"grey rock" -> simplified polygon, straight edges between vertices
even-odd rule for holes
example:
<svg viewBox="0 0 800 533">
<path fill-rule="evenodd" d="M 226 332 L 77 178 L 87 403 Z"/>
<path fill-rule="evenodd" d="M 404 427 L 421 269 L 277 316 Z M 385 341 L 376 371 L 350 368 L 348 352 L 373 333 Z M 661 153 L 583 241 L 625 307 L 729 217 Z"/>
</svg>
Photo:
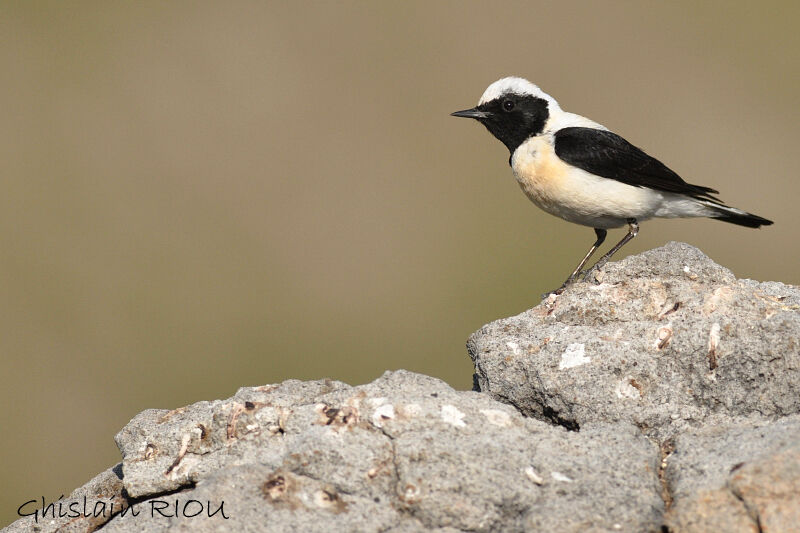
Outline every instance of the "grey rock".
<svg viewBox="0 0 800 533">
<path fill-rule="evenodd" d="M 225 401 L 202 402 L 173 411 L 148 410 L 135 417 L 115 438 L 123 454 L 122 483 L 130 507 L 125 516 L 116 516 L 105 522 L 104 531 L 355 531 L 566 531 L 658 531 L 665 513 L 657 474 L 660 457 L 659 448 L 630 424 L 588 424 L 579 434 L 523 416 L 511 407 L 474 391 L 456 391 L 437 379 L 396 370 L 365 386 L 352 387 L 333 381 L 305 382 L 291 381 L 275 386 L 240 389 L 235 396 Z"/>
<path fill-rule="evenodd" d="M 598 426 L 577 434 L 522 417 L 517 411 L 474 392 L 456 392 L 439 380 L 403 371 L 388 373 L 371 384 L 353 388 L 337 382 L 289 382 L 276 386 L 240 390 L 232 399 L 220 402 L 202 402 L 176 412 L 148 411 L 135 418 L 116 438 L 124 457 L 125 488 L 138 498 L 177 501 L 179 510 L 191 499 L 214 507 L 224 500 L 228 521 L 219 515 L 203 520 L 154 516 L 113 519 L 106 527 L 109 531 L 230 528 L 245 531 L 335 531 L 434 530 L 442 528 L 479 531 L 524 531 L 537 527 L 567 531 L 610 530 L 615 525 L 630 530 L 656 530 L 664 510 L 655 473 L 659 458 L 657 447 L 629 426 Z M 166 498 L 157 495 L 182 487 L 181 491 Z"/>
<path fill-rule="evenodd" d="M 371 384 L 354 387 L 333 380 L 297 381 L 239 390 L 231 399 L 198 403 L 175 410 L 148 410 L 138 414 L 115 438 L 124 460 L 74 492 L 61 503 L 66 510 L 74 502 L 114 504 L 117 514 L 41 517 L 24 517 L 2 531 L 93 531 L 100 527 L 112 532 L 199 531 L 409 532 L 504 531 L 673 531 L 791 531 L 800 521 L 800 289 L 779 283 L 739 280 L 690 245 L 674 243 L 606 266 L 591 283 L 580 283 L 520 315 L 489 324 L 471 336 L 467 346 L 476 367 L 476 391 L 456 391 L 437 379 L 405 371 L 388 372 Z"/>
<path fill-rule="evenodd" d="M 756 419 L 739 422 L 726 427 L 712 426 L 685 432 L 674 440 L 675 451 L 666 459 L 665 479 L 672 501 L 665 521 L 671 532 L 766 531 L 794 531 L 800 523 L 800 416 L 794 415 L 775 422 Z"/>
<path fill-rule="evenodd" d="M 517 316 L 493 322 L 472 335 L 467 345 L 476 368 L 477 387 L 499 400 L 513 405 L 526 415 L 576 429 L 590 422 L 629 422 L 648 435 L 661 441 L 679 432 L 704 425 L 728 423 L 737 418 L 758 415 L 773 419 L 800 412 L 800 289 L 775 282 L 762 283 L 736 279 L 726 268 L 719 266 L 695 248 L 682 243 L 670 244 L 608 265 L 597 276 L 596 283 L 578 283 L 560 295 L 547 297 L 540 305 Z"/>
<path fill-rule="evenodd" d="M 22 517 L 1 531 L 5 533 L 37 532 L 42 533 L 76 533 L 93 531 L 109 521 L 114 514 L 127 505 L 127 500 L 123 493 L 122 472 L 122 465 L 118 464 L 98 475 L 83 486 L 72 492 L 68 497 L 54 501 L 47 500 L 27 503 L 18 511 L 29 516 Z"/>
</svg>

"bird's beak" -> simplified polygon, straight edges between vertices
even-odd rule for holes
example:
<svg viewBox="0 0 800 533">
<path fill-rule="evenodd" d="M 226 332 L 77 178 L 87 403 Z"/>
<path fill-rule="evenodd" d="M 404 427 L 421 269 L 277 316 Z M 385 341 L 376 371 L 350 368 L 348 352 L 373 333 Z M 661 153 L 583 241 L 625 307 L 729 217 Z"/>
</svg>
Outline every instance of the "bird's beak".
<svg viewBox="0 0 800 533">
<path fill-rule="evenodd" d="M 451 116 L 476 119 L 481 119 L 488 118 L 488 113 L 481 111 L 476 108 L 458 111 L 451 113 Z"/>
</svg>

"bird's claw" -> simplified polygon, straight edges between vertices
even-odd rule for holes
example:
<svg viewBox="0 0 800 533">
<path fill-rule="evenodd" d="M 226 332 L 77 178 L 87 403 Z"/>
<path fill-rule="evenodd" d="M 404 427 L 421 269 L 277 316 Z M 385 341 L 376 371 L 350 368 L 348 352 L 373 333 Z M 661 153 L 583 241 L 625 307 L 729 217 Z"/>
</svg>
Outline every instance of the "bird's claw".
<svg viewBox="0 0 800 533">
<path fill-rule="evenodd" d="M 569 279 L 563 283 L 562 286 L 554 290 L 542 294 L 542 300 L 545 300 L 552 296 L 558 296 L 562 294 L 569 286 L 575 282 L 575 279 Z"/>
<path fill-rule="evenodd" d="M 597 264 L 585 271 L 581 272 L 583 282 L 597 283 L 598 281 L 596 275 L 600 268 Z"/>
</svg>

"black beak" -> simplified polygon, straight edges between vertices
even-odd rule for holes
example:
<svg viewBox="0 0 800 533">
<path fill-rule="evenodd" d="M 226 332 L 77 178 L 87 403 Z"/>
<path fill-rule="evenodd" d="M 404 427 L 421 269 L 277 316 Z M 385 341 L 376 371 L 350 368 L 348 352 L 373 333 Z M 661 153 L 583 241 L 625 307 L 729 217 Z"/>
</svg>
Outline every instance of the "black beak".
<svg viewBox="0 0 800 533">
<path fill-rule="evenodd" d="M 476 119 L 481 119 L 488 118 L 488 113 L 481 111 L 476 108 L 458 111 L 451 113 L 451 116 Z"/>
</svg>

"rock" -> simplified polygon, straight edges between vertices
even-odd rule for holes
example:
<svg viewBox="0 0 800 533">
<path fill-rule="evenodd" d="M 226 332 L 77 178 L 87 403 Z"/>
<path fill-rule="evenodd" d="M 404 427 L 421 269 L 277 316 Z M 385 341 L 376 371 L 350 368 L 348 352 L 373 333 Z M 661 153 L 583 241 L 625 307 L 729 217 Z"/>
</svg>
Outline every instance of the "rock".
<svg viewBox="0 0 800 533">
<path fill-rule="evenodd" d="M 92 531 L 101 527 L 111 532 L 202 531 L 406 532 L 509 531 L 643 531 L 647 532 L 790 531 L 800 522 L 800 289 L 778 283 L 740 280 L 689 245 L 671 244 L 606 266 L 592 283 L 580 283 L 518 316 L 491 323 L 472 335 L 467 345 L 476 368 L 476 391 L 456 391 L 437 379 L 405 371 L 388 372 L 371 384 L 354 387 L 333 380 L 297 381 L 240 390 L 231 398 L 174 409 L 140 412 L 115 438 L 124 460 L 63 500 L 65 510 L 74 502 L 115 504 L 115 514 L 63 516 L 34 502 L 24 509 L 38 514 L 20 519 L 3 531 Z"/>
<path fill-rule="evenodd" d="M 725 427 L 711 426 L 689 431 L 678 436 L 674 441 L 675 451 L 668 457 L 665 477 L 672 499 L 666 522 L 671 532 L 793 531 L 800 522 L 800 416 L 794 415 L 773 423 L 757 419 L 741 422 Z"/>
<path fill-rule="evenodd" d="M 75 490 L 66 498 L 53 501 L 32 501 L 23 504 L 18 512 L 27 516 L 21 518 L 2 530 L 5 533 L 39 532 L 44 533 L 54 532 L 65 533 L 89 532 L 99 528 L 129 503 L 123 493 L 122 472 L 122 465 L 118 464 L 98 475 L 83 486 Z"/>
<path fill-rule="evenodd" d="M 502 402 L 511 404 L 527 415 L 575 430 L 591 422 L 628 422 L 641 429 L 643 433 L 662 441 L 678 432 L 710 424 L 726 424 L 737 418 L 758 415 L 773 419 L 800 412 L 800 290 L 793 286 L 739 279 L 688 244 L 670 244 L 608 265 L 598 274 L 599 284 L 577 283 L 559 296 L 551 296 L 536 307 L 517 316 L 493 322 L 472 335 L 467 345 L 476 368 L 477 387 Z"/>
<path fill-rule="evenodd" d="M 370 531 L 450 528 L 479 531 L 522 531 L 537 527 L 565 531 L 612 528 L 616 524 L 627 530 L 656 529 L 663 510 L 656 473 L 659 457 L 657 448 L 632 427 L 595 426 L 577 435 L 522 416 L 514 410 L 475 392 L 456 392 L 439 380 L 403 371 L 389 373 L 367 386 L 353 387 L 330 381 L 306 383 L 291 381 L 277 386 L 243 389 L 228 401 L 197 404 L 176 412 L 148 411 L 135 418 L 116 438 L 123 455 L 124 484 L 129 493 L 141 500 L 184 487 L 168 500 L 211 502 L 211 507 L 224 501 L 229 518 L 224 527 L 242 531 L 255 524 L 258 531 Z M 196 520 L 127 517 L 107 524 L 108 531 L 127 531 L 130 523 L 153 531 L 179 522 L 197 530 Z M 219 527 L 220 519 L 215 517 L 207 528 Z"/>
<path fill-rule="evenodd" d="M 509 406 L 473 391 L 455 391 L 439 380 L 404 371 L 389 372 L 371 384 L 355 387 L 332 381 L 303 382 L 290 381 L 274 386 L 240 389 L 235 396 L 225 401 L 203 402 L 172 411 L 148 410 L 137 416 L 115 437 L 123 455 L 123 485 L 132 511 L 108 520 L 103 531 L 354 531 L 577 531 L 657 531 L 664 512 L 657 473 L 660 459 L 659 449 L 630 424 L 587 424 L 579 434 L 525 417 Z"/>
</svg>

